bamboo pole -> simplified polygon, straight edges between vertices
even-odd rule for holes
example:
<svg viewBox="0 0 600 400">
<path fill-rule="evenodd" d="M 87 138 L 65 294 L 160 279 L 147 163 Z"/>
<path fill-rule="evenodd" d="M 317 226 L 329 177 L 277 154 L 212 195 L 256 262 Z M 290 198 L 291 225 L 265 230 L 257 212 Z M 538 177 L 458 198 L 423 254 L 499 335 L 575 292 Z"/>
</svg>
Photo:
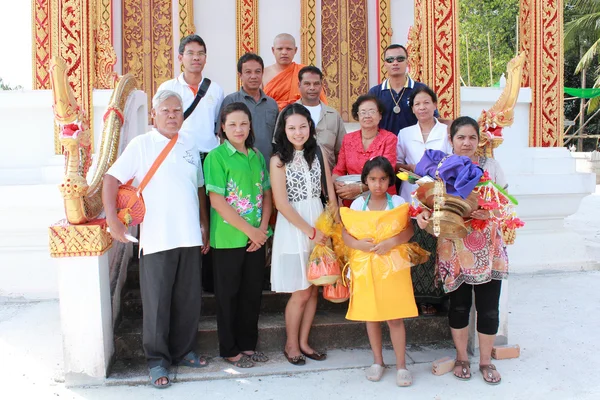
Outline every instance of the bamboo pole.
<svg viewBox="0 0 600 400">
<path fill-rule="evenodd" d="M 487 33 L 488 45 L 489 64 L 490 76 L 490 85 L 492 88 L 494 84 L 493 81 L 492 65 L 491 50 L 490 34 L 489 32 Z"/>
<path fill-rule="evenodd" d="M 600 109 L 598 109 L 591 117 L 587 119 L 587 120 L 573 135 L 569 136 L 569 138 L 562 144 L 564 145 L 568 144 L 573 138 L 581 138 L 585 137 L 579 134 L 585 127 L 594 117 L 600 113 Z M 586 139 L 588 137 L 595 137 L 598 135 L 585 135 Z"/>
<path fill-rule="evenodd" d="M 465 35 L 466 41 L 466 49 L 467 67 L 467 80 L 469 88 L 471 86 L 470 73 L 470 69 L 469 50 L 469 46 L 468 35 Z"/>
</svg>

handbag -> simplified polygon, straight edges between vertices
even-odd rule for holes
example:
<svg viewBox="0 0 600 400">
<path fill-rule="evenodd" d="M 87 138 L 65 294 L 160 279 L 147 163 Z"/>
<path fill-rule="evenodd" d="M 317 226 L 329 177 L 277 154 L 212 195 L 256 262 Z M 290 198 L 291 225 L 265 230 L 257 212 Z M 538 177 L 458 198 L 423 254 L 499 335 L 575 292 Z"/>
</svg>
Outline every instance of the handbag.
<svg viewBox="0 0 600 400">
<path fill-rule="evenodd" d="M 134 226 L 139 224 L 143 221 L 145 213 L 145 204 L 142 196 L 142 192 L 152 177 L 174 146 L 178 138 L 178 134 L 175 134 L 170 140 L 163 150 L 162 150 L 137 188 L 132 185 L 134 179 L 130 179 L 126 184 L 120 185 L 118 189 L 116 202 L 117 216 L 126 226 Z"/>
<path fill-rule="evenodd" d="M 329 200 L 325 168 L 322 151 L 320 147 L 317 144 L 316 155 L 320 163 L 321 169 L 321 189 L 322 189 L 320 197 L 324 207 L 326 206 Z"/>
</svg>

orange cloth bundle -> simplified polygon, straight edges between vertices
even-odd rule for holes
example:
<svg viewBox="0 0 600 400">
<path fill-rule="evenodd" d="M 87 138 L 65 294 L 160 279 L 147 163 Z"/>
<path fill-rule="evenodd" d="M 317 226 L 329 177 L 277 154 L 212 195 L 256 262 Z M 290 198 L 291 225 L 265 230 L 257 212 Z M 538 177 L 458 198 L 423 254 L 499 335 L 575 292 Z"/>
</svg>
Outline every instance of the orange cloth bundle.
<svg viewBox="0 0 600 400">
<path fill-rule="evenodd" d="M 118 190 L 116 203 L 117 215 L 121 222 L 127 226 L 134 226 L 138 225 L 143 221 L 146 209 L 142 194 L 137 188 L 131 185 L 132 180 L 124 184 L 119 186 Z"/>
<path fill-rule="evenodd" d="M 330 285 L 326 285 L 323 289 L 323 298 L 331 302 L 336 303 L 341 303 L 349 300 L 350 296 L 349 289 L 343 284 L 341 279 L 338 279 L 334 284 Z"/>
<path fill-rule="evenodd" d="M 317 286 L 322 286 L 335 283 L 341 275 L 341 270 L 339 262 L 336 255 L 330 247 L 326 245 L 317 244 L 313 250 L 309 259 L 309 264 L 307 274 L 307 280 L 311 283 Z M 332 209 L 327 207 L 319 217 L 315 224 L 316 228 L 328 236 L 332 236 L 334 229 L 334 221 Z"/>
</svg>

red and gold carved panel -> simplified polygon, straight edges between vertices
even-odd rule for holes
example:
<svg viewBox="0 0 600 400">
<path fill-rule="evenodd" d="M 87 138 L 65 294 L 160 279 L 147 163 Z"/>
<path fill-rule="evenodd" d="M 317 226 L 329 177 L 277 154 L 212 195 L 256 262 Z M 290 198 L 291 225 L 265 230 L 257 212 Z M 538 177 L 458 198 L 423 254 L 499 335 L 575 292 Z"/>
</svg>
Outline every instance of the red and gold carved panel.
<svg viewBox="0 0 600 400">
<path fill-rule="evenodd" d="M 563 2 L 556 0 L 522 0 L 520 10 L 520 43 L 521 51 L 526 51 L 527 57 L 523 73 L 523 86 L 531 86 L 532 94 L 532 100 L 530 112 L 530 126 L 529 145 L 537 147 L 558 147 L 563 145 L 563 104 L 564 64 L 563 39 Z"/>
<path fill-rule="evenodd" d="M 366 0 L 322 0 L 322 67 L 324 74 L 327 98 L 330 106 L 338 110 L 345 122 L 350 119 L 351 111 L 351 106 L 357 97 L 368 92 L 368 67 L 367 8 Z"/>
<path fill-rule="evenodd" d="M 301 0 L 301 40 L 300 38 L 301 46 L 301 62 L 305 65 L 316 65 L 316 47 L 317 43 L 316 30 L 316 0 Z"/>
<path fill-rule="evenodd" d="M 458 28 L 458 0 L 423 0 L 415 2 L 415 15 L 420 17 L 421 40 L 420 45 L 420 68 L 422 72 L 421 80 L 427 84 L 438 94 L 438 110 L 442 118 L 453 119 L 460 115 L 460 102 Z"/>
<path fill-rule="evenodd" d="M 184 37 L 195 33 L 196 31 L 193 18 L 193 0 L 179 0 L 179 28 L 180 38 L 184 38 Z"/>
<path fill-rule="evenodd" d="M 423 0 L 415 0 L 414 13 L 414 23 L 409 29 L 407 45 L 409 68 L 409 73 L 412 78 L 417 81 L 423 81 L 423 64 L 422 59 L 425 46 L 422 26 L 424 21 L 423 16 Z"/>
<path fill-rule="evenodd" d="M 33 89 L 50 89 L 50 76 L 48 70 L 51 51 L 50 22 L 50 0 L 33 0 L 32 7 L 32 20 L 33 64 Z"/>
<path fill-rule="evenodd" d="M 154 0 L 150 1 L 138 0 L 123 0 L 122 24 L 123 34 L 123 73 L 131 73 L 136 79 L 140 86 L 148 95 L 148 104 L 151 104 L 152 97 L 161 83 L 173 77 L 173 61 L 172 4 L 171 0 Z"/>
<path fill-rule="evenodd" d="M 258 53 L 258 0 L 237 0 L 236 10 L 237 42 L 237 57 L 238 59 L 244 54 L 249 52 Z"/>
<path fill-rule="evenodd" d="M 377 27 L 379 38 L 378 61 L 379 82 L 383 81 L 386 76 L 386 72 L 383 61 L 385 50 L 388 46 L 392 44 L 391 12 L 390 1 L 388 0 L 377 0 L 378 14 Z"/>
<path fill-rule="evenodd" d="M 100 89 L 110 89 L 114 88 L 118 76 L 113 70 L 117 61 L 117 57 L 112 44 L 112 0 L 97 0 L 96 20 L 95 59 L 95 82 L 94 87 Z"/>
</svg>

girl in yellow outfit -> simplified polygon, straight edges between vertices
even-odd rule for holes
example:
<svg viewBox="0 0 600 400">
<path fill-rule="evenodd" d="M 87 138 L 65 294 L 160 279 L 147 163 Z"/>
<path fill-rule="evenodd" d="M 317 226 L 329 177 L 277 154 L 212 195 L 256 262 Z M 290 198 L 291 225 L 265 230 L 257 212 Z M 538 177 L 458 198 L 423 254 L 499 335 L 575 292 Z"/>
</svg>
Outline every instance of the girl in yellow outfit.
<svg viewBox="0 0 600 400">
<path fill-rule="evenodd" d="M 361 176 L 361 181 L 369 187 L 369 193 L 353 201 L 350 210 L 342 209 L 341 214 L 344 225 L 343 238 L 346 245 L 352 249 L 350 256 L 351 284 L 352 289 L 349 308 L 346 318 L 350 320 L 366 321 L 368 335 L 374 358 L 374 364 L 366 370 L 366 378 L 372 381 L 380 381 L 384 371 L 381 322 L 387 321 L 396 358 L 397 373 L 396 380 L 398 386 L 409 386 L 413 383 L 411 374 L 406 368 L 405 354 L 406 338 L 403 318 L 417 317 L 418 313 L 413 293 L 409 259 L 406 252 L 400 245 L 407 243 L 413 235 L 413 228 L 409 220 L 408 205 L 400 196 L 386 194 L 388 187 L 394 184 L 394 169 L 385 157 L 375 157 L 364 164 Z M 370 226 L 371 232 L 365 232 L 365 220 L 376 221 Z M 369 218 L 365 218 L 365 211 L 370 213 Z M 385 219 L 377 222 L 379 216 Z M 385 210 L 394 210 L 391 214 Z"/>
</svg>

